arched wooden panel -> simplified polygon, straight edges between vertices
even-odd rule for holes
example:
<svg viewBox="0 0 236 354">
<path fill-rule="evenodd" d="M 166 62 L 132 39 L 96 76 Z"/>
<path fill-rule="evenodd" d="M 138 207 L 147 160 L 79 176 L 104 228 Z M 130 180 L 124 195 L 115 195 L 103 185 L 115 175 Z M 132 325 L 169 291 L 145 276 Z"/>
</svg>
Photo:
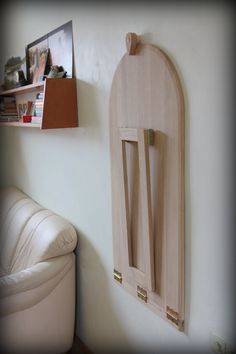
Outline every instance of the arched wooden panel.
<svg viewBox="0 0 236 354">
<path fill-rule="evenodd" d="M 121 60 L 116 70 L 112 84 L 110 98 L 110 137 L 111 159 L 113 235 L 114 276 L 119 283 L 153 310 L 171 322 L 179 329 L 183 329 L 184 313 L 184 100 L 179 78 L 172 63 L 165 53 L 155 46 L 138 43 L 136 34 L 127 34 L 127 47 L 128 51 Z"/>
</svg>

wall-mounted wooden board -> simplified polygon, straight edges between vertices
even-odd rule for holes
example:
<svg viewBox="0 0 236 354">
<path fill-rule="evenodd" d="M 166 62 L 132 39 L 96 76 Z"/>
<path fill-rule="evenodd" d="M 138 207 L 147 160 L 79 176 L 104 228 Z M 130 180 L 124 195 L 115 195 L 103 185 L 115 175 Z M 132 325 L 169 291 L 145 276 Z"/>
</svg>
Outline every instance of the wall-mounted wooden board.
<svg viewBox="0 0 236 354">
<path fill-rule="evenodd" d="M 113 246 L 115 278 L 124 287 L 153 310 L 168 320 L 178 328 L 183 330 L 184 314 L 184 100 L 179 78 L 173 64 L 164 52 L 155 46 L 140 43 L 132 46 L 127 45 L 128 49 L 132 47 L 122 58 L 115 73 L 112 84 L 110 98 L 110 132 L 113 232 Z M 148 129 L 153 130 L 154 138 L 153 146 L 149 144 L 150 135 Z"/>
</svg>

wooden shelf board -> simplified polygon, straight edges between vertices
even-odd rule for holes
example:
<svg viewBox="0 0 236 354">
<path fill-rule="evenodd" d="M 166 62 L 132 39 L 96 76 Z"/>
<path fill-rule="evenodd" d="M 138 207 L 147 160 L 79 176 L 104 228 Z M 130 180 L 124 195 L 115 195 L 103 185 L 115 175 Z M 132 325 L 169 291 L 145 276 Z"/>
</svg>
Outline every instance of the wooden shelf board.
<svg viewBox="0 0 236 354">
<path fill-rule="evenodd" d="M 18 127 L 35 128 L 41 128 L 41 123 L 30 123 L 14 122 L 0 122 L 0 126 L 5 126 Z"/>
<path fill-rule="evenodd" d="M 10 95 L 19 94 L 23 93 L 36 91 L 40 88 L 43 88 L 45 82 L 43 81 L 44 82 L 40 82 L 33 84 L 23 86 L 8 90 L 4 91 L 0 91 L 0 95 Z"/>
</svg>

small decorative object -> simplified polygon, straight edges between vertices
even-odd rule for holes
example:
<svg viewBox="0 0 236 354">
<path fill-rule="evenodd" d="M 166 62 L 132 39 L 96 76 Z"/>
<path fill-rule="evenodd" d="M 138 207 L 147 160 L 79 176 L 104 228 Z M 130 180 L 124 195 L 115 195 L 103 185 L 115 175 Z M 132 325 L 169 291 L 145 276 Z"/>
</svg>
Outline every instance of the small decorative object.
<svg viewBox="0 0 236 354">
<path fill-rule="evenodd" d="M 17 104 L 17 109 L 18 115 L 20 119 L 20 121 L 23 121 L 23 116 L 31 116 L 33 113 L 33 109 L 34 109 L 33 105 L 33 101 L 18 101 Z"/>
<path fill-rule="evenodd" d="M 26 81 L 25 76 L 23 70 L 18 70 L 18 86 L 23 86 L 27 84 L 27 79 Z"/>
<path fill-rule="evenodd" d="M 31 123 L 32 115 L 23 115 L 22 117 L 23 123 Z"/>
<path fill-rule="evenodd" d="M 66 76 L 66 72 L 64 70 L 62 66 L 52 65 L 49 73 L 47 76 L 47 78 L 62 78 Z"/>
<path fill-rule="evenodd" d="M 22 86 L 28 83 L 26 82 L 23 70 L 21 70 L 21 66 L 24 62 L 26 58 L 21 59 L 20 57 L 11 57 L 7 62 L 5 65 L 4 80 L 4 89 L 10 89 L 21 86 Z"/>
</svg>

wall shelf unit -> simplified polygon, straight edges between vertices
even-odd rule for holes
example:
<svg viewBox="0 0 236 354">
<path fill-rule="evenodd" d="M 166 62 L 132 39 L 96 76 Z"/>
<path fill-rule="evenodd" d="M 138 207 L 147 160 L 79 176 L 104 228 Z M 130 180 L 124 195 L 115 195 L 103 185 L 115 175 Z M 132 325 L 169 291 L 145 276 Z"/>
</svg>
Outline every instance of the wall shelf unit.
<svg viewBox="0 0 236 354">
<path fill-rule="evenodd" d="M 44 94 L 43 104 L 42 123 L 5 122 L 0 124 L 0 126 L 25 127 L 30 128 L 46 129 L 69 128 L 78 127 L 77 99 L 76 82 L 75 78 L 58 79 L 52 78 L 39 83 L 24 86 L 13 89 L 0 92 L 0 96 L 14 96 L 17 102 L 29 100 L 35 100 L 37 93 L 43 92 Z"/>
</svg>

